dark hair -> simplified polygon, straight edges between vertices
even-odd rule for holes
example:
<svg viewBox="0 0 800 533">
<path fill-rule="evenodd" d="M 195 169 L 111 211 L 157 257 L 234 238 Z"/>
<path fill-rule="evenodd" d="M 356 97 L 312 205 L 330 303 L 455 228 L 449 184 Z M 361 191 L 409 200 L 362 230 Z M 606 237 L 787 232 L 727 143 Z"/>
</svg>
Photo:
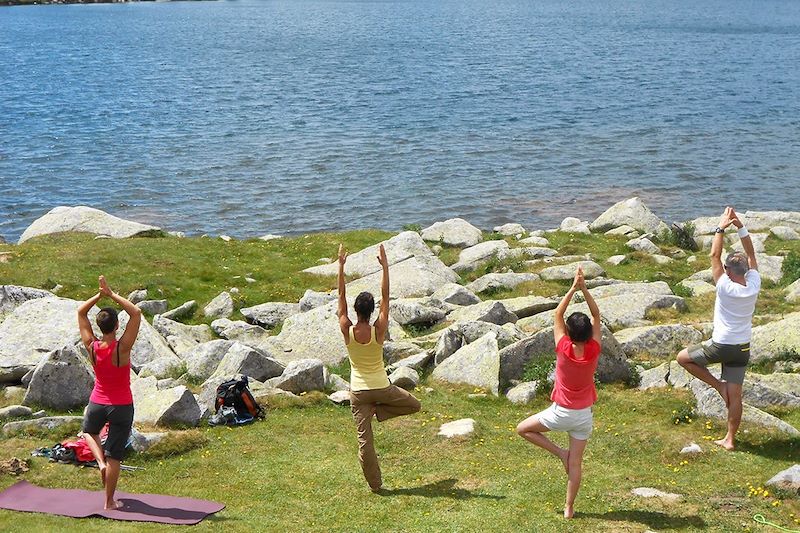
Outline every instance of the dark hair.
<svg viewBox="0 0 800 533">
<path fill-rule="evenodd" d="M 112 333 L 118 325 L 118 312 L 113 308 L 108 307 L 100 310 L 96 318 L 96 322 L 102 333 L 105 334 Z"/>
<path fill-rule="evenodd" d="M 744 275 L 748 272 L 749 265 L 747 256 L 741 252 L 732 252 L 727 257 L 725 263 L 725 269 L 730 273 L 738 275 Z"/>
<path fill-rule="evenodd" d="M 356 298 L 354 305 L 355 310 L 360 320 L 368 321 L 374 311 L 375 305 L 373 294 L 365 291 L 360 293 Z"/>
<path fill-rule="evenodd" d="M 570 339 L 574 342 L 586 342 L 592 338 L 592 324 L 590 318 L 585 314 L 581 312 L 574 312 L 567 318 L 566 323 L 567 333 Z"/>
</svg>

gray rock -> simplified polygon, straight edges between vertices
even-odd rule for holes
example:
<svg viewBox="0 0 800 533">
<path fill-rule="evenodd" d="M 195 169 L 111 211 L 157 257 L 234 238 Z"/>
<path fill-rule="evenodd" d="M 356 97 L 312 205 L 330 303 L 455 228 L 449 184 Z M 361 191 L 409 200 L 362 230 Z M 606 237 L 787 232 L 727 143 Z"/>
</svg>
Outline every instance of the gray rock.
<svg viewBox="0 0 800 533">
<path fill-rule="evenodd" d="M 696 379 L 675 360 L 669 362 L 669 371 L 667 377 L 668 384 L 676 388 L 683 388 L 687 387 Z M 710 370 L 715 377 L 719 377 L 719 367 L 715 367 Z"/>
<path fill-rule="evenodd" d="M 522 296 L 520 297 L 497 300 L 500 303 L 510 312 L 514 314 L 519 318 L 525 318 L 543 312 L 551 310 L 556 308 L 558 304 L 556 300 L 549 298 L 537 296 Z"/>
<path fill-rule="evenodd" d="M 192 393 L 184 386 L 179 386 L 171 389 L 159 390 L 157 386 L 157 379 L 153 377 L 138 378 L 130 384 L 133 395 L 135 408 L 134 423 L 162 426 L 195 426 L 199 423 L 201 411 L 197 401 Z"/>
<path fill-rule="evenodd" d="M 299 311 L 304 312 L 321 306 L 336 300 L 336 297 L 328 293 L 318 292 L 308 289 L 300 300 L 299 303 Z"/>
<path fill-rule="evenodd" d="M 604 234 L 608 236 L 623 236 L 629 239 L 635 238 L 640 236 L 641 234 L 638 230 L 626 224 L 607 231 Z"/>
<path fill-rule="evenodd" d="M 156 236 L 162 233 L 160 228 L 121 219 L 99 210 L 84 206 L 69 207 L 60 206 L 53 209 L 32 223 L 23 233 L 19 240 L 19 244 L 37 236 L 65 232 L 81 232 L 108 236 L 114 238 L 125 238 L 137 236 Z"/>
<path fill-rule="evenodd" d="M 668 383 L 667 379 L 670 372 L 670 362 L 666 362 L 656 367 L 640 372 L 640 381 L 639 390 L 647 390 L 653 388 L 662 388 L 667 387 Z"/>
<path fill-rule="evenodd" d="M 514 323 L 518 320 L 517 316 L 507 310 L 503 304 L 497 301 L 488 301 L 470 306 L 462 307 L 454 311 L 449 315 L 449 319 L 454 322 L 477 321 L 482 321 L 500 325 L 511 322 Z"/>
<path fill-rule="evenodd" d="M 768 480 L 764 485 L 778 487 L 783 490 L 794 491 L 800 491 L 800 464 L 796 464 L 780 472 Z"/>
<path fill-rule="evenodd" d="M 550 246 L 549 240 L 543 237 L 537 236 L 532 236 L 520 240 L 519 243 L 523 245 L 529 246 L 546 247 Z"/>
<path fill-rule="evenodd" d="M 157 381 L 157 388 L 160 390 L 167 389 L 182 385 L 184 384 L 173 378 L 164 378 Z M 147 376 L 142 376 L 145 377 Z"/>
<path fill-rule="evenodd" d="M 712 284 L 699 279 L 693 279 L 687 278 L 678 283 L 679 285 L 690 291 L 693 296 L 700 296 L 702 295 L 716 292 L 716 287 Z"/>
<path fill-rule="evenodd" d="M 143 377 L 147 377 L 152 376 L 158 379 L 162 379 L 176 374 L 182 372 L 184 368 L 184 362 L 174 354 L 169 356 L 163 357 L 150 361 L 139 368 L 138 376 Z"/>
<path fill-rule="evenodd" d="M 787 394 L 800 397 L 800 374 L 792 373 L 783 373 L 777 372 L 770 374 L 759 374 L 750 372 L 747 377 L 749 381 L 761 383 L 777 391 Z"/>
<path fill-rule="evenodd" d="M 28 287 L 9 285 L 0 285 L 0 321 L 12 312 L 18 307 L 27 301 L 42 298 L 54 297 L 54 294 L 48 291 Z"/>
<path fill-rule="evenodd" d="M 380 244 L 385 246 L 388 261 L 391 266 L 412 257 L 433 257 L 433 254 L 418 233 L 411 231 L 405 231 L 381 243 L 368 247 L 356 253 L 349 254 L 345 266 L 345 275 L 363 277 L 371 274 L 380 272 L 381 267 L 376 259 L 378 255 Z M 336 276 L 338 272 L 338 260 L 328 264 L 307 268 L 303 272 L 325 276 Z"/>
<path fill-rule="evenodd" d="M 786 314 L 783 319 L 752 328 L 751 349 L 751 362 L 774 359 L 783 354 L 793 352 L 800 353 L 800 312 Z M 0 332 L 4 329 L 0 325 Z"/>
<path fill-rule="evenodd" d="M 655 282 L 624 282 L 607 284 L 588 289 L 592 296 L 597 300 L 614 296 L 637 294 L 672 295 L 673 293 L 668 284 L 662 281 Z M 576 294 L 576 301 L 584 301 L 582 293 Z"/>
<path fill-rule="evenodd" d="M 649 254 L 660 254 L 661 251 L 659 247 L 653 243 L 650 239 L 643 237 L 632 239 L 626 242 L 626 246 L 631 249 L 637 251 L 643 252 Z"/>
<path fill-rule="evenodd" d="M 419 374 L 412 368 L 407 366 L 403 366 L 396 369 L 389 377 L 390 382 L 398 387 L 409 390 L 413 390 L 419 383 L 420 379 Z"/>
<path fill-rule="evenodd" d="M 625 329 L 616 332 L 615 336 L 627 357 L 633 357 L 637 355 L 645 354 L 656 357 L 668 357 L 675 356 L 679 351 L 688 346 L 699 343 L 702 339 L 702 333 L 693 327 L 680 324 L 668 324 L 666 325 L 644 326 Z"/>
<path fill-rule="evenodd" d="M 168 344 L 179 357 L 183 357 L 198 345 L 210 341 L 214 339 L 211 328 L 205 324 L 193 326 L 187 325 L 171 320 L 160 315 L 156 315 L 153 320 L 153 328 L 164 337 Z"/>
<path fill-rule="evenodd" d="M 800 279 L 798 279 L 785 288 L 784 291 L 786 293 L 785 300 L 791 303 L 796 303 L 800 302 Z"/>
<path fill-rule="evenodd" d="M 785 392 L 770 386 L 768 382 L 751 379 L 754 374 L 752 372 L 745 381 L 743 389 L 743 401 L 749 405 L 761 409 L 779 407 L 792 408 L 792 409 L 800 407 L 800 389 L 796 389 L 791 393 Z"/>
<path fill-rule="evenodd" d="M 442 308 L 441 303 L 430 299 L 401 299 L 390 301 L 390 314 L 401 326 L 414 325 L 432 325 L 444 319 L 446 315 L 446 311 Z"/>
<path fill-rule="evenodd" d="M 0 409 L 0 420 L 3 420 L 11 418 L 17 418 L 28 417 L 32 414 L 32 410 L 29 407 L 21 405 L 11 405 Z"/>
<path fill-rule="evenodd" d="M 148 298 L 148 289 L 139 289 L 133 291 L 128 295 L 127 299 L 135 305 L 147 300 Z"/>
<path fill-rule="evenodd" d="M 727 420 L 727 410 L 722 399 L 716 391 L 698 379 L 693 379 L 690 383 L 690 388 L 695 396 L 697 403 L 697 412 L 702 416 Z M 772 428 L 793 436 L 800 436 L 800 432 L 794 427 L 780 419 L 761 410 L 744 403 L 742 421 L 764 427 Z"/>
<path fill-rule="evenodd" d="M 421 235 L 424 240 L 441 242 L 447 245 L 460 247 L 464 248 L 476 245 L 483 239 L 482 233 L 479 229 L 460 218 L 454 218 L 441 222 L 437 222 L 430 226 L 422 230 Z"/>
<path fill-rule="evenodd" d="M 390 288 L 390 298 L 406 298 L 428 296 L 445 285 L 459 281 L 458 275 L 434 255 L 429 256 L 413 256 L 398 262 L 390 266 L 389 271 L 391 281 Z M 363 291 L 369 291 L 377 298 L 381 293 L 382 272 L 377 272 L 347 283 L 347 293 L 354 296 Z"/>
<path fill-rule="evenodd" d="M 208 379 L 216 370 L 220 363 L 235 342 L 228 340 L 213 340 L 206 343 L 200 344 L 189 353 L 185 357 L 187 368 L 187 372 L 190 377 L 199 381 Z"/>
<path fill-rule="evenodd" d="M 324 368 L 322 360 L 317 359 L 303 359 L 290 362 L 276 383 L 275 387 L 297 394 L 305 392 L 318 391 L 324 390 L 325 386 Z"/>
<path fill-rule="evenodd" d="M 212 377 L 219 376 L 245 375 L 256 380 L 260 381 L 279 376 L 284 372 L 284 365 L 278 361 L 267 356 L 263 353 L 257 350 L 237 342 L 235 342 L 227 351 L 225 355 L 220 362 Z"/>
<path fill-rule="evenodd" d="M 467 418 L 446 423 L 441 425 L 438 435 L 446 438 L 461 437 L 472 435 L 475 430 L 475 419 Z"/>
<path fill-rule="evenodd" d="M 162 317 L 172 320 L 178 321 L 187 319 L 193 316 L 197 307 L 197 304 L 195 300 L 190 300 L 175 308 L 162 314 Z"/>
<path fill-rule="evenodd" d="M 138 303 L 137 306 L 141 311 L 150 315 L 156 315 L 164 313 L 168 310 L 167 300 L 146 300 Z"/>
<path fill-rule="evenodd" d="M 140 432 L 134 428 L 131 429 L 131 447 L 138 453 L 143 453 L 162 440 L 169 434 L 166 432 Z"/>
<path fill-rule="evenodd" d="M 644 203 L 639 197 L 634 197 L 617 203 L 608 209 L 593 221 L 590 226 L 593 231 L 605 231 L 625 225 L 629 226 L 644 233 L 651 233 L 658 234 L 663 231 L 668 229 L 668 226 L 657 217 Z"/>
<path fill-rule="evenodd" d="M 140 325 L 138 334 L 131 353 L 131 366 L 137 373 L 141 367 L 146 364 L 157 359 L 175 357 L 174 353 L 163 338 L 148 321 L 142 318 Z M 123 311 L 118 314 L 119 320 L 119 326 L 118 337 L 123 334 L 128 323 L 130 317 Z"/>
<path fill-rule="evenodd" d="M 351 396 L 349 391 L 336 391 L 328 396 L 329 400 L 335 404 L 345 406 L 350 404 L 351 400 Z"/>
<path fill-rule="evenodd" d="M 275 345 L 276 339 L 265 329 L 259 326 L 249 324 L 243 321 L 232 321 L 228 319 L 219 319 L 212 322 L 212 329 L 221 337 L 228 340 L 237 341 L 245 345 L 270 353 L 278 349 Z"/>
<path fill-rule="evenodd" d="M 336 374 L 328 374 L 326 381 L 326 389 L 336 391 L 350 391 L 350 386 L 348 382 L 340 376 Z"/>
<path fill-rule="evenodd" d="M 72 423 L 82 423 L 83 416 L 54 416 L 52 417 L 43 417 L 35 419 L 18 421 L 6 423 L 3 427 L 3 435 L 10 436 L 22 432 L 32 430 L 52 430 L 61 426 Z"/>
<path fill-rule="evenodd" d="M 493 227 L 493 232 L 506 236 L 515 236 L 525 234 L 526 232 L 525 228 L 521 224 L 515 223 L 507 223 L 502 225 Z"/>
<path fill-rule="evenodd" d="M 773 256 L 757 253 L 757 259 L 759 272 L 763 280 L 771 281 L 774 283 L 778 283 L 781 279 L 783 275 L 782 267 L 785 258 L 782 256 Z"/>
<path fill-rule="evenodd" d="M 38 419 L 46 417 L 47 415 L 45 410 L 40 410 L 31 414 L 30 417 L 34 419 Z"/>
<path fill-rule="evenodd" d="M 506 394 L 507 399 L 513 404 L 522 405 L 528 404 L 535 399 L 538 386 L 538 381 L 532 381 L 530 382 L 524 382 L 510 389 Z"/>
<path fill-rule="evenodd" d="M 486 291 L 494 291 L 508 289 L 512 289 L 523 283 L 535 281 L 539 279 L 539 275 L 528 273 L 516 273 L 511 272 L 507 273 L 489 273 L 468 284 L 467 288 L 475 293 L 480 293 Z"/>
<path fill-rule="evenodd" d="M 688 445 L 684 447 L 680 450 L 680 455 L 691 455 L 702 454 L 703 452 L 702 448 L 696 443 L 693 442 Z"/>
<path fill-rule="evenodd" d="M 434 358 L 436 366 L 440 364 L 449 357 L 461 348 L 465 343 L 457 328 L 453 328 L 451 327 L 444 331 L 444 332 L 438 339 L 434 352 Z"/>
<path fill-rule="evenodd" d="M 454 283 L 449 283 L 442 286 L 433 293 L 430 297 L 442 302 L 455 305 L 466 306 L 475 304 L 481 301 L 474 293 L 465 287 Z"/>
<path fill-rule="evenodd" d="M 418 371 L 422 371 L 430 361 L 432 356 L 430 352 L 423 351 L 399 360 L 391 364 L 387 369 L 387 371 L 392 371 L 398 368 L 405 367 L 413 368 Z"/>
<path fill-rule="evenodd" d="M 659 254 L 653 254 L 652 253 L 651 258 L 655 263 L 659 265 L 663 265 L 671 263 L 673 259 L 667 256 Z"/>
<path fill-rule="evenodd" d="M 574 233 L 589 234 L 591 233 L 590 228 L 588 222 L 580 221 L 580 219 L 573 217 L 565 217 L 562 221 L 559 227 L 560 230 L 564 232 Z"/>
<path fill-rule="evenodd" d="M 772 227 L 770 231 L 772 235 L 781 240 L 787 241 L 796 240 L 800 240 L 800 233 L 794 229 L 786 226 L 776 226 Z"/>
<path fill-rule="evenodd" d="M 617 266 L 621 264 L 626 260 L 627 256 L 625 255 L 614 255 L 609 257 L 606 261 L 606 262 L 615 266 Z"/>
<path fill-rule="evenodd" d="M 279 302 L 271 302 L 249 307 L 239 310 L 248 322 L 266 328 L 272 328 L 282 323 L 289 317 L 300 312 L 300 308 L 299 304 Z"/>
<path fill-rule="evenodd" d="M 411 342 L 401 341 L 386 341 L 383 345 L 383 355 L 384 361 L 391 364 L 403 359 L 417 354 L 423 350 L 418 345 Z"/>
<path fill-rule="evenodd" d="M 233 314 L 234 308 L 234 303 L 230 293 L 225 291 L 223 291 L 210 302 L 204 309 L 204 315 L 209 318 L 228 318 Z"/>
<path fill-rule="evenodd" d="M 542 280 L 570 280 L 574 278 L 577 268 L 582 266 L 585 279 L 590 279 L 605 275 L 605 270 L 599 265 L 593 261 L 579 261 L 577 262 L 545 268 L 539 273 Z"/>
<path fill-rule="evenodd" d="M 37 405 L 61 411 L 65 411 L 77 407 L 86 405 L 94 385 L 94 374 L 86 359 L 74 345 L 67 345 L 48 354 L 36 367 L 22 403 L 26 405 Z"/>
<path fill-rule="evenodd" d="M 26 391 L 26 387 L 12 386 L 7 386 L 3 389 L 3 397 L 8 400 L 12 400 L 17 398 L 21 399 L 24 395 Z M 31 373 L 32 376 L 32 370 Z"/>
<path fill-rule="evenodd" d="M 509 246 L 507 242 L 503 240 L 493 240 L 477 244 L 461 251 L 459 258 L 456 264 L 452 265 L 452 269 L 458 272 L 468 272 L 476 269 L 477 267 L 495 257 L 502 259 L 506 257 L 509 251 Z"/>
<path fill-rule="evenodd" d="M 654 488 L 646 487 L 639 487 L 631 490 L 631 494 L 644 498 L 659 498 L 664 501 L 670 503 L 678 503 L 683 497 L 682 495 L 678 494 L 664 492 Z"/>
<path fill-rule="evenodd" d="M 443 382 L 468 384 L 487 389 L 497 396 L 499 388 L 499 373 L 500 367 L 499 350 L 495 332 L 490 332 L 479 339 L 468 345 L 463 347 L 436 367 L 432 373 L 433 378 Z"/>
<path fill-rule="evenodd" d="M 526 247 L 512 248 L 508 250 L 503 254 L 502 258 L 522 259 L 531 260 L 554 257 L 558 253 L 556 250 L 545 247 L 534 247 L 528 246 Z"/>
</svg>

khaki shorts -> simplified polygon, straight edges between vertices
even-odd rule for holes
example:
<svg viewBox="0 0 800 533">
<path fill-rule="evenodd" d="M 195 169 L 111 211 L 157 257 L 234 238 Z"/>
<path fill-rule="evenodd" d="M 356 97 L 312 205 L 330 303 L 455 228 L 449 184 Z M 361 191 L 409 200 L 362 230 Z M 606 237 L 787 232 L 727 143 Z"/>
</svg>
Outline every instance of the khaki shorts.
<svg viewBox="0 0 800 533">
<path fill-rule="evenodd" d="M 537 420 L 551 431 L 566 431 L 572 437 L 579 440 L 588 440 L 591 435 L 593 427 L 593 417 L 592 408 L 588 407 L 583 409 L 569 409 L 559 405 L 554 402 L 550 407 L 541 412 L 536 415 Z"/>
<path fill-rule="evenodd" d="M 721 363 L 722 367 L 721 379 L 726 382 L 742 385 L 750 355 L 750 343 L 733 345 L 721 344 L 709 340 L 703 343 L 691 346 L 687 350 L 692 361 L 701 366 L 706 367 L 710 364 Z"/>
</svg>

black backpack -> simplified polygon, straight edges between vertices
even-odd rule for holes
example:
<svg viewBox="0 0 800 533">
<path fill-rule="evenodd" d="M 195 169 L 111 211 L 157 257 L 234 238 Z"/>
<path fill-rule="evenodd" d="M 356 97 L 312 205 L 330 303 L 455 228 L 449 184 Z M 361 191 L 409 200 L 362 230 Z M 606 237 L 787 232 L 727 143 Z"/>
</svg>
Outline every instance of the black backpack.
<svg viewBox="0 0 800 533">
<path fill-rule="evenodd" d="M 246 375 L 238 379 L 234 379 L 224 382 L 217 387 L 215 407 L 215 411 L 219 411 L 221 407 L 225 406 L 232 407 L 236 410 L 237 414 L 243 415 L 248 414 L 253 417 L 259 417 L 263 416 L 263 409 L 258 405 L 248 387 L 248 379 Z"/>
</svg>

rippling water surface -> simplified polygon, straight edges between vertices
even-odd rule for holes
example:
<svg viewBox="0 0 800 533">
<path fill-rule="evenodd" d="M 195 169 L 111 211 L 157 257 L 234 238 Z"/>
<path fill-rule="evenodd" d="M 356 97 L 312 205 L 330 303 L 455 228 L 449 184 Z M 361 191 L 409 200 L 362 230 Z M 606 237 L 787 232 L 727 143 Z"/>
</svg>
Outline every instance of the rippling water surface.
<svg viewBox="0 0 800 533">
<path fill-rule="evenodd" d="M 568 215 L 594 216 L 617 200 L 638 194 L 667 221 L 718 212 L 725 203 L 760 209 L 800 209 L 800 2 L 789 0 L 664 1 L 582 0 L 438 0 L 434 1 L 238 0 L 221 2 L 11 7 L 0 11 L 0 235 L 15 240 L 29 223 L 55 205 L 92 205 L 124 217 L 193 233 L 222 232 L 238 236 L 373 227 L 390 229 L 461 215 L 482 228 L 513 220 L 530 227 L 549 226 Z"/>
</svg>

